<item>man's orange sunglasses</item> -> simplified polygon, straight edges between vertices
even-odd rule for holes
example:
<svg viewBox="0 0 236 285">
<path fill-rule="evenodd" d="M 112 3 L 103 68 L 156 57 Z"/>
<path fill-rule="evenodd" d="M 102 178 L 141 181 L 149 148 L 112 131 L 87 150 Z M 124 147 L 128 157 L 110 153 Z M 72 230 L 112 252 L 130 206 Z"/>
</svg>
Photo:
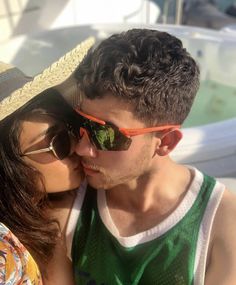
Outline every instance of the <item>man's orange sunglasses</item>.
<svg viewBox="0 0 236 285">
<path fill-rule="evenodd" d="M 86 133 L 90 140 L 99 150 L 108 151 L 122 151 L 127 150 L 130 146 L 132 141 L 131 137 L 134 136 L 145 134 L 153 132 L 158 132 L 168 130 L 175 128 L 180 128 L 180 125 L 169 125 L 161 126 L 146 128 L 133 129 L 119 128 L 113 124 L 99 119 L 84 113 L 78 109 L 76 110 L 79 115 L 80 135 L 81 137 Z"/>
</svg>

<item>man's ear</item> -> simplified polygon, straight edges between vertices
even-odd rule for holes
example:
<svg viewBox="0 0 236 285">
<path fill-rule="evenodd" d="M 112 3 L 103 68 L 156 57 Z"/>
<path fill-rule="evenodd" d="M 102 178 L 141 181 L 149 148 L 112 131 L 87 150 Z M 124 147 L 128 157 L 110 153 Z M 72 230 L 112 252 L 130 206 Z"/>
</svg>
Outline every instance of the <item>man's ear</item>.
<svg viewBox="0 0 236 285">
<path fill-rule="evenodd" d="M 167 132 L 162 135 L 161 139 L 161 143 L 157 149 L 156 152 L 158 155 L 163 156 L 168 155 L 176 146 L 182 138 L 182 132 L 178 129 L 174 129 L 172 130 Z"/>
</svg>

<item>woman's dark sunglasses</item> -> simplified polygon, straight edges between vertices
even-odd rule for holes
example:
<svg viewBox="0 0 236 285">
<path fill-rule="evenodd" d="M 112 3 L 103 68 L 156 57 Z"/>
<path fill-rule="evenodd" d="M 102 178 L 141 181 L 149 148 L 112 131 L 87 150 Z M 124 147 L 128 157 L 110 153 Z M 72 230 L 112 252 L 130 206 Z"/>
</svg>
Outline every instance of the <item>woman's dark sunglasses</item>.
<svg viewBox="0 0 236 285">
<path fill-rule="evenodd" d="M 64 129 L 60 131 L 52 138 L 48 147 L 23 153 L 22 157 L 23 156 L 27 156 L 27 155 L 43 153 L 48 152 L 52 152 L 55 157 L 60 160 L 62 160 L 71 155 L 73 151 L 73 147 L 74 147 L 76 142 L 76 138 L 72 131 L 69 129 Z"/>
<path fill-rule="evenodd" d="M 147 133 L 164 131 L 179 128 L 181 125 L 170 125 L 154 127 L 137 129 L 131 129 L 119 128 L 112 123 L 103 121 L 99 119 L 86 114 L 77 109 L 79 117 L 79 122 L 78 124 L 80 128 L 79 132 L 80 138 L 85 134 L 89 137 L 90 141 L 95 145 L 98 150 L 109 151 L 123 151 L 127 150 L 130 146 L 132 141 L 131 137 L 143 134 L 147 134 Z"/>
</svg>

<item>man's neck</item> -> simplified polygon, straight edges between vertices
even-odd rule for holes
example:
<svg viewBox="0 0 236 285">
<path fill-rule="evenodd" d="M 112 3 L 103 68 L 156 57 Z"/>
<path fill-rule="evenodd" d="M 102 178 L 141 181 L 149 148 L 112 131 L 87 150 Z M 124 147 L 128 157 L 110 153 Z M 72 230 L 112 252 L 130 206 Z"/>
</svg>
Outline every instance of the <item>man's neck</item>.
<svg viewBox="0 0 236 285">
<path fill-rule="evenodd" d="M 187 168 L 168 161 L 166 167 L 162 167 L 162 170 L 144 174 L 143 176 L 126 184 L 120 185 L 109 190 L 106 190 L 107 204 L 112 218 L 120 232 L 120 234 L 127 235 L 136 233 L 150 228 L 159 223 L 172 213 L 179 205 L 186 193 L 192 180 L 192 175 L 189 169 Z"/>
<path fill-rule="evenodd" d="M 111 189 L 106 190 L 106 196 L 110 204 L 117 205 L 121 207 L 130 207 L 135 208 L 139 211 L 144 211 L 156 205 L 162 204 L 166 201 L 174 200 L 178 200 L 181 195 L 187 190 L 192 179 L 190 170 L 183 166 L 174 163 L 170 161 L 168 161 L 166 166 L 159 169 L 160 170 L 155 169 L 143 174 L 143 175 L 128 182 L 117 186 Z"/>
</svg>

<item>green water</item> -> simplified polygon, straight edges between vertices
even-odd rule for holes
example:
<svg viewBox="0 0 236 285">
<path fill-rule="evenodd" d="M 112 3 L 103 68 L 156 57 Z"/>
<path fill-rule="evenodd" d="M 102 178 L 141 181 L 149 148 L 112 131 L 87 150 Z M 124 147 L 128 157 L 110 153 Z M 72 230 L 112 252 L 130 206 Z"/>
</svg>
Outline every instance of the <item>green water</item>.
<svg viewBox="0 0 236 285">
<path fill-rule="evenodd" d="M 212 81 L 202 81 L 201 86 L 199 90 L 195 100 L 191 111 L 183 126 L 185 127 L 189 127 L 203 125 L 228 119 L 236 117 L 236 87 L 225 86 Z"/>
</svg>

